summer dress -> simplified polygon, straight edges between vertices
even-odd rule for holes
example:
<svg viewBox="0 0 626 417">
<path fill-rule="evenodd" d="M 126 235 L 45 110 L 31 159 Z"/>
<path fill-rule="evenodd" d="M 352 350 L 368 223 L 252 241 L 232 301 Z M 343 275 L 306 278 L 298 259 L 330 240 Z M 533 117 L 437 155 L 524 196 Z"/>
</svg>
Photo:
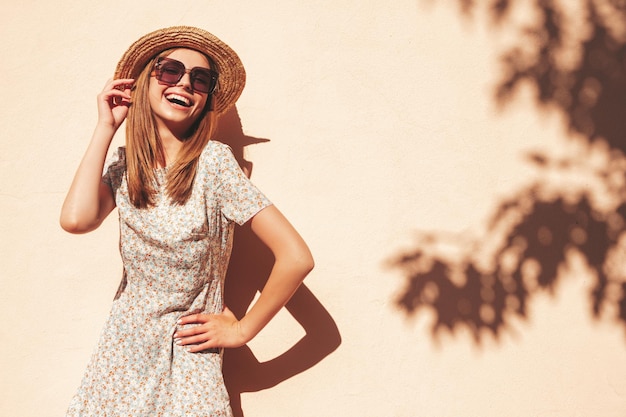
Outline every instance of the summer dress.
<svg viewBox="0 0 626 417">
<path fill-rule="evenodd" d="M 159 190 L 154 207 L 139 210 L 129 202 L 126 178 L 125 148 L 120 148 L 105 169 L 103 181 L 111 186 L 119 212 L 120 228 L 120 249 L 124 270 L 123 278 L 95 352 L 92 357 L 78 391 L 71 402 L 67 416 L 96 417 L 198 417 L 233 416 L 221 371 L 222 358 L 220 350 L 212 349 L 192 354 L 174 343 L 173 335 L 177 330 L 177 320 L 183 316 L 199 312 L 218 313 L 223 310 L 223 285 L 232 246 L 234 223 L 243 224 L 262 209 L 271 204 L 241 171 L 229 147 L 219 142 L 210 141 L 201 155 L 190 199 L 183 205 L 171 204 L 164 191 L 166 168 L 156 170 Z"/>
</svg>

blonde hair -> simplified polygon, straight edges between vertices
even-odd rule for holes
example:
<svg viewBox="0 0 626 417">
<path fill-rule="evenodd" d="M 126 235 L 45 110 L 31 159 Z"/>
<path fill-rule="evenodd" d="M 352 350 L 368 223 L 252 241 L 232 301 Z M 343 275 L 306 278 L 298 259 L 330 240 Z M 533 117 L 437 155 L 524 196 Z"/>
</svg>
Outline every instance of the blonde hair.
<svg viewBox="0 0 626 417">
<path fill-rule="evenodd" d="M 127 178 L 129 197 L 132 204 L 138 208 L 146 208 L 154 205 L 154 198 L 157 192 L 158 180 L 156 176 L 155 169 L 161 161 L 166 161 L 160 138 L 156 128 L 156 123 L 149 103 L 148 90 L 150 79 L 156 59 L 167 55 L 174 50 L 170 49 L 162 52 L 149 61 L 135 81 L 135 88 L 126 123 L 126 146 Z M 187 133 L 182 147 L 178 154 L 178 159 L 169 166 L 166 175 L 166 185 L 165 192 L 172 202 L 181 205 L 185 203 L 190 197 L 200 155 L 211 138 L 215 125 L 216 116 L 212 109 L 212 95 L 207 101 L 203 110 Z M 213 69 L 214 65 L 210 58 L 205 56 Z"/>
</svg>

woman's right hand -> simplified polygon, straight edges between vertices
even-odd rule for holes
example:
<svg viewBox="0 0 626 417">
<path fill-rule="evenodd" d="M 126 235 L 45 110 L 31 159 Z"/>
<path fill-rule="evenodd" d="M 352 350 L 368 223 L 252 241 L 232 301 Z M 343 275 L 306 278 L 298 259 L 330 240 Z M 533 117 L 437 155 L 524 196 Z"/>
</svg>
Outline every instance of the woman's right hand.
<svg viewBox="0 0 626 417">
<path fill-rule="evenodd" d="M 97 96 L 98 112 L 98 123 L 112 127 L 116 131 L 127 116 L 128 110 L 131 104 L 131 89 L 134 83 L 134 79 L 119 79 L 113 80 L 109 79 L 101 93 Z"/>
</svg>

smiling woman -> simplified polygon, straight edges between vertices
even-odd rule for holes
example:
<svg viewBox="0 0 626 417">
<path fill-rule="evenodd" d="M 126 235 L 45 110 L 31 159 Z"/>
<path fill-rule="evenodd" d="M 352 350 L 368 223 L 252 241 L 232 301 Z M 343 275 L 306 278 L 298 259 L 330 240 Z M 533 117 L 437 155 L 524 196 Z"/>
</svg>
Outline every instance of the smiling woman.
<svg viewBox="0 0 626 417">
<path fill-rule="evenodd" d="M 95 230 L 116 206 L 120 213 L 120 249 L 125 270 L 108 319 L 81 384 L 70 405 L 67 416 L 232 416 L 231 408 L 221 373 L 223 348 L 240 347 L 252 339 L 290 299 L 314 264 L 306 243 L 280 212 L 244 175 L 227 145 L 211 140 L 216 118 L 229 109 L 240 95 L 245 82 L 245 72 L 235 52 L 209 32 L 189 27 L 174 27 L 150 33 L 131 46 L 118 65 L 115 79 L 108 82 L 98 97 L 98 124 L 64 202 L 60 221 L 63 228 L 73 234 Z M 259 299 L 240 320 L 223 303 L 224 280 L 232 248 L 234 225 L 248 223 L 251 229 L 272 252 L 276 261 Z M 109 162 L 104 162 L 114 134 L 126 118 L 126 146 L 119 148 Z"/>
<path fill-rule="evenodd" d="M 211 77 L 211 72 L 208 59 L 199 52 L 188 49 L 177 49 L 166 52 L 169 58 L 159 57 L 153 67 L 154 69 L 147 67 L 144 71 L 155 76 L 146 77 L 149 81 L 148 91 L 150 108 L 155 118 L 158 132 L 162 142 L 167 142 L 178 137 L 187 138 L 193 133 L 192 126 L 201 115 L 210 108 L 205 105 L 211 100 L 212 89 L 209 88 Z M 166 155 L 165 165 L 176 159 L 174 155 Z M 175 141 L 171 145 L 180 148 L 181 141 Z M 192 70 L 186 70 L 185 66 L 192 67 Z"/>
</svg>

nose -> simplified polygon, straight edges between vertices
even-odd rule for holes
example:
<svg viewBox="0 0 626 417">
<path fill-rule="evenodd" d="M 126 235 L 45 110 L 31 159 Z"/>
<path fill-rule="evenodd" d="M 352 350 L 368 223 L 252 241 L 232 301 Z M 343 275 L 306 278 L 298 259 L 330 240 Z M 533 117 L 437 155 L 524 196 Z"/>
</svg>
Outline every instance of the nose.
<svg viewBox="0 0 626 417">
<path fill-rule="evenodd" d="M 182 77 L 177 84 L 177 86 L 179 86 L 189 91 L 192 91 L 191 78 L 189 71 L 186 71 L 183 75 Z"/>
</svg>

